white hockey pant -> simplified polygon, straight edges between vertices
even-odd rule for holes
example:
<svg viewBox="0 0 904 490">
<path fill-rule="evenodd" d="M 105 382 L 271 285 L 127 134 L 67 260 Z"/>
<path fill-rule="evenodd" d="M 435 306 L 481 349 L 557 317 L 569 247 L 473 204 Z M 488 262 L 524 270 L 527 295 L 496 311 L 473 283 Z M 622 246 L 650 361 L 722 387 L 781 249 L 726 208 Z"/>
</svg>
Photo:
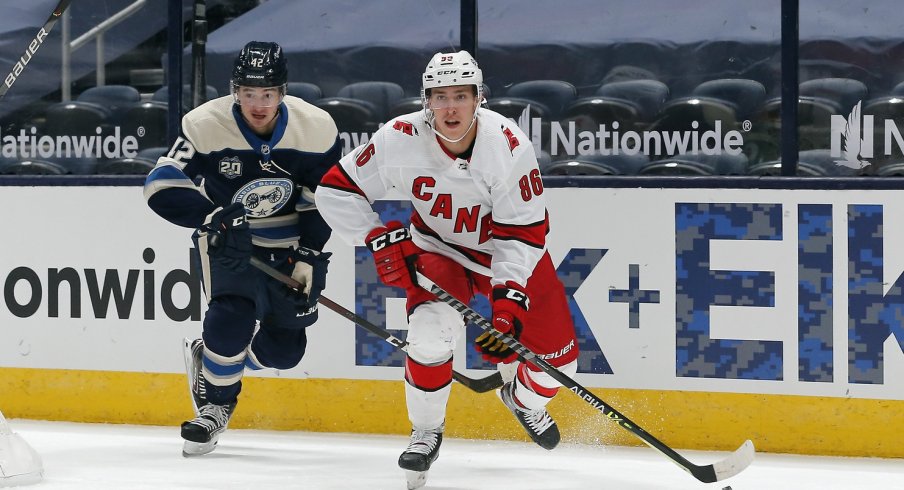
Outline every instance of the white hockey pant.
<svg viewBox="0 0 904 490">
<path fill-rule="evenodd" d="M 409 318 L 408 345 L 408 356 L 418 363 L 428 366 L 442 365 L 451 359 L 458 340 L 464 329 L 464 322 L 459 313 L 446 303 L 433 301 L 417 306 Z M 446 405 L 451 391 L 451 383 L 436 391 L 425 391 L 406 383 L 406 397 L 409 419 L 415 429 L 433 429 L 442 424 L 445 418 Z"/>
</svg>

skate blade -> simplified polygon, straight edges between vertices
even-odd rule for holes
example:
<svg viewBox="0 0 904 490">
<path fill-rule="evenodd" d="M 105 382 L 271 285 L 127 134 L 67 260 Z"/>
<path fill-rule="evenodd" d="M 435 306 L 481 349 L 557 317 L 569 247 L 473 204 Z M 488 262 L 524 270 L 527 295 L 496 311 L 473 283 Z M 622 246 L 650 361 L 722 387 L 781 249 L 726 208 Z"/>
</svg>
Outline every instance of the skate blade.
<svg viewBox="0 0 904 490">
<path fill-rule="evenodd" d="M 38 472 L 8 476 L 0 474 L 0 487 L 13 487 L 33 485 L 43 481 L 43 471 L 36 471 Z"/>
<path fill-rule="evenodd" d="M 184 441 L 182 455 L 187 458 L 205 455 L 211 453 L 216 447 L 218 438 L 214 438 L 210 441 L 205 443 L 201 443 L 189 441 Z"/>
<path fill-rule="evenodd" d="M 183 355 L 188 383 L 189 395 L 194 411 L 196 417 L 200 415 L 199 407 L 195 400 L 193 386 L 193 381 L 191 378 L 190 374 L 192 370 L 193 358 L 192 360 L 191 344 L 194 340 L 187 338 L 183 338 Z"/>
<path fill-rule="evenodd" d="M 414 490 L 422 487 L 426 484 L 428 471 L 419 472 L 419 471 L 405 470 L 407 482 L 407 490 Z"/>
</svg>

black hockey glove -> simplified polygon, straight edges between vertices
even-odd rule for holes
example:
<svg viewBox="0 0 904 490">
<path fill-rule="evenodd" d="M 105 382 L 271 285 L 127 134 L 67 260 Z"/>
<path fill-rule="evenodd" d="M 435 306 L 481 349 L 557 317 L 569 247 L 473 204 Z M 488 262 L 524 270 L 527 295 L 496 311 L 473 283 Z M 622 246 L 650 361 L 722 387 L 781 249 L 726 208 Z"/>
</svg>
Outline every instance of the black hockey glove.
<svg viewBox="0 0 904 490">
<path fill-rule="evenodd" d="M 300 290 L 288 288 L 285 296 L 288 301 L 294 304 L 297 313 L 303 316 L 313 312 L 322 291 L 325 287 L 328 266 L 331 253 L 327 252 L 321 252 L 303 247 L 295 248 L 288 262 L 293 265 L 291 276 L 303 286 Z"/>
<path fill-rule="evenodd" d="M 234 203 L 224 208 L 219 208 L 208 217 L 208 221 L 201 227 L 200 237 L 206 238 L 208 246 L 207 252 L 212 261 L 216 261 L 224 267 L 235 272 L 243 272 L 249 265 L 252 248 L 251 230 L 245 214 L 245 209 L 242 203 Z"/>
</svg>

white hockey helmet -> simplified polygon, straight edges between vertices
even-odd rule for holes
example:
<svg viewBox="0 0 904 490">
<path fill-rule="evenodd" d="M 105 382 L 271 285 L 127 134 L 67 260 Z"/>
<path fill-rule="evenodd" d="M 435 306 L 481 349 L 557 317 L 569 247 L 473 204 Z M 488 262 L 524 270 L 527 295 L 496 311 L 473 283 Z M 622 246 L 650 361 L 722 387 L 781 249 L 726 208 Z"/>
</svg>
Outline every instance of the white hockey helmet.
<svg viewBox="0 0 904 490">
<path fill-rule="evenodd" d="M 436 53 L 428 64 L 422 78 L 424 91 L 432 88 L 462 85 L 476 85 L 479 94 L 482 90 L 483 79 L 482 72 L 471 54 L 463 50 L 456 53 Z"/>
<path fill-rule="evenodd" d="M 482 72 L 473 56 L 464 49 L 456 53 L 437 53 L 432 57 L 423 73 L 421 95 L 425 118 L 432 128 L 434 115 L 432 110 L 430 110 L 428 100 L 428 90 L 434 88 L 465 85 L 474 85 L 478 105 L 483 103 L 483 81 Z M 433 128 L 434 133 L 447 141 L 456 142 L 460 140 L 450 140 Z M 476 108 L 470 125 L 476 120 L 477 115 Z"/>
</svg>

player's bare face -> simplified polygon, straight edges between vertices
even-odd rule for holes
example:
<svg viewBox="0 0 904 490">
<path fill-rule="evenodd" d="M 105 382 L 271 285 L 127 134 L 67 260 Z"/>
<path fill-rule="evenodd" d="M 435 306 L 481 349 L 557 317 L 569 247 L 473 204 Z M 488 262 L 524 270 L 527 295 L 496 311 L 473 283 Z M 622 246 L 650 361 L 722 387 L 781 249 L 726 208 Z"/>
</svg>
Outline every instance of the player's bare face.
<svg viewBox="0 0 904 490">
<path fill-rule="evenodd" d="M 459 139 L 469 131 L 476 134 L 476 125 L 471 125 L 478 102 L 472 85 L 463 85 L 461 86 L 441 87 L 432 89 L 428 101 L 429 108 L 433 111 L 436 130 L 451 140 Z M 465 144 L 465 148 L 470 145 L 471 135 L 460 142 Z"/>
<path fill-rule="evenodd" d="M 240 86 L 234 93 L 235 102 L 239 104 L 243 119 L 255 133 L 261 135 L 272 133 L 276 123 L 276 117 L 282 97 L 280 87 L 250 87 Z"/>
</svg>

